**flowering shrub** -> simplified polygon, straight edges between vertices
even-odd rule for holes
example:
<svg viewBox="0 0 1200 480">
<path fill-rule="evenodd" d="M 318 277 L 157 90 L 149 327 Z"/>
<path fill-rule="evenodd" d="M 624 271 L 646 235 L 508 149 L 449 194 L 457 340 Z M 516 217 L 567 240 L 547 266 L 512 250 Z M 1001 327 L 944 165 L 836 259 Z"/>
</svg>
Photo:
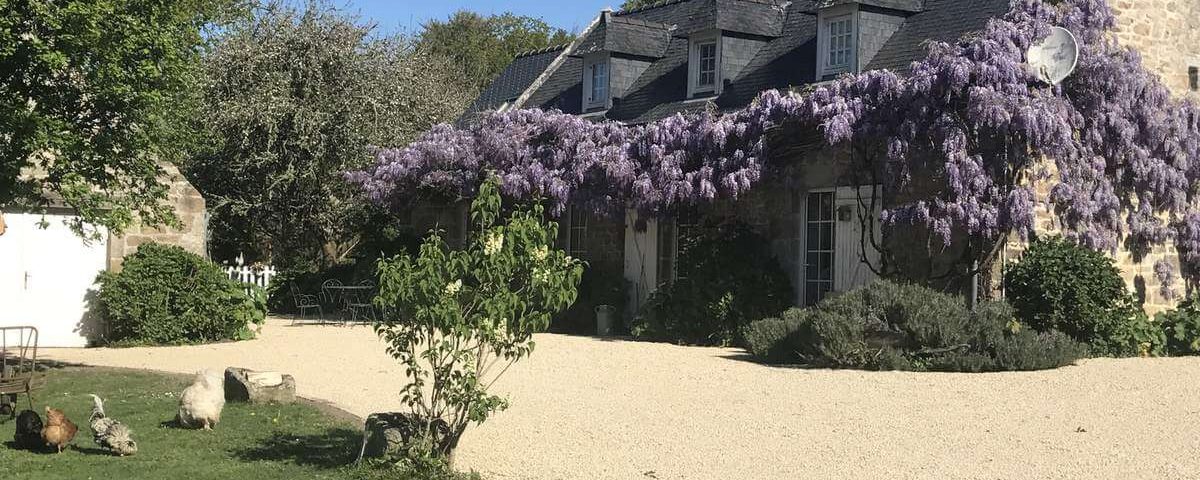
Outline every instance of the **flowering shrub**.
<svg viewBox="0 0 1200 480">
<path fill-rule="evenodd" d="M 557 234 L 557 225 L 546 221 L 540 206 L 518 210 L 501 222 L 500 182 L 493 177 L 483 183 L 471 208 L 472 233 L 464 250 L 451 251 L 437 232 L 426 239 L 415 256 L 398 256 L 378 263 L 379 293 L 374 303 L 384 312 L 382 320 L 374 325 L 376 333 L 387 343 L 387 352 L 405 365 L 408 382 L 401 391 L 401 399 L 422 422 L 432 454 L 441 458 L 450 454 L 469 423 L 481 423 L 493 412 L 505 408 L 506 400 L 487 392 L 492 383 L 515 362 L 530 354 L 534 346 L 532 334 L 547 329 L 551 316 L 573 303 L 583 268 L 581 262 L 552 247 Z"/>
<path fill-rule="evenodd" d="M 348 176 L 378 202 L 390 204 L 419 193 L 472 196 L 485 170 L 495 170 L 505 180 L 503 194 L 515 198 L 548 197 L 557 213 L 570 201 L 587 202 L 599 210 L 629 206 L 653 213 L 720 197 L 736 198 L 760 180 L 766 171 L 787 167 L 774 161 L 764 135 L 777 127 L 819 130 L 828 146 L 853 149 L 863 172 L 881 171 L 885 197 L 904 200 L 885 205 L 881 219 L 887 228 L 919 224 L 931 232 L 931 249 L 963 237 L 980 258 L 1008 232 L 1029 233 L 1033 225 L 1034 194 L 1029 179 L 1049 181 L 1053 209 L 1069 236 L 1090 249 L 1113 250 L 1124 244 L 1137 251 L 1174 240 L 1189 277 L 1200 273 L 1200 158 L 1200 111 L 1192 101 L 1173 98 L 1158 78 L 1144 67 L 1138 54 L 1117 44 L 1111 32 L 1116 20 L 1105 0 L 1014 0 L 1009 14 L 991 21 L 980 33 L 953 43 L 931 42 L 927 56 L 903 76 L 886 70 L 849 75 L 805 93 L 763 92 L 748 108 L 724 114 L 679 115 L 639 126 L 598 123 L 554 111 L 522 110 L 494 114 L 467 128 L 438 127 L 407 148 L 380 150 L 375 166 Z M 1045 86 L 1025 67 L 1025 52 L 1057 25 L 1073 31 L 1081 47 L 1077 71 L 1061 85 Z M 1164 263 L 1155 267 L 1157 278 L 1172 282 L 1176 274 Z M 1049 157 L 1057 177 L 1038 167 Z"/>
</svg>

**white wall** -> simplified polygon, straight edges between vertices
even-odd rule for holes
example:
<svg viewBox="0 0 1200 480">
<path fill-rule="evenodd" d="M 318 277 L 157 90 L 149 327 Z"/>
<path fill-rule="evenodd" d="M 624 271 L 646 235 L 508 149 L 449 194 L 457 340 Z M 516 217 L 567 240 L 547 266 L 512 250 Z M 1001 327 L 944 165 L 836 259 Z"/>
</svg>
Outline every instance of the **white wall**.
<svg viewBox="0 0 1200 480">
<path fill-rule="evenodd" d="M 96 320 L 89 314 L 86 297 L 93 286 L 96 276 L 105 269 L 107 257 L 107 232 L 100 228 L 100 241 L 86 242 L 75 234 L 63 223 L 70 216 L 60 215 L 4 214 L 8 229 L 4 235 L 0 235 L 0 326 L 33 326 L 39 329 L 39 347 L 79 347 L 87 345 L 86 330 L 96 327 Z M 45 229 L 38 225 L 45 220 Z"/>
</svg>

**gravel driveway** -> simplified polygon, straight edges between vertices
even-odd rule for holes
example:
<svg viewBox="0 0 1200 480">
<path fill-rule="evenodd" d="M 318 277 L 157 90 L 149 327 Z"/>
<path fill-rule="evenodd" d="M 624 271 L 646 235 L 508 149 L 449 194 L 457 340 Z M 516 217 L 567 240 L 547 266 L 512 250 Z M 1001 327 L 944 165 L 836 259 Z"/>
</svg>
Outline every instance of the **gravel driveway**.
<svg viewBox="0 0 1200 480">
<path fill-rule="evenodd" d="M 810 370 L 764 366 L 743 360 L 738 350 L 595 339 L 539 334 L 533 357 L 513 367 L 497 385 L 513 404 L 481 427 L 469 427 L 460 449 L 456 466 L 485 472 L 487 478 L 580 479 L 997 478 L 1200 478 L 1200 358 L 1093 360 L 1055 371 L 1031 373 L 947 374 Z M 272 319 L 259 339 L 250 342 L 188 347 L 43 350 L 43 357 L 70 362 L 184 372 L 230 365 L 294 373 L 301 396 L 331 401 L 358 415 L 399 408 L 396 395 L 403 375 L 368 327 L 291 326 Z"/>
</svg>

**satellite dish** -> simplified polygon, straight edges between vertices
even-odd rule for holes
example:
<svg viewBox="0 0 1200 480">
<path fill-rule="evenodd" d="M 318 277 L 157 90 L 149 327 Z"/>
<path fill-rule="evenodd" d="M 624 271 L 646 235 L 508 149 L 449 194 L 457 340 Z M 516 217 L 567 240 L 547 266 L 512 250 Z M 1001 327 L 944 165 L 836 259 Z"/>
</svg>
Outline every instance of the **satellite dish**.
<svg viewBox="0 0 1200 480">
<path fill-rule="evenodd" d="M 1027 65 L 1031 72 L 1045 83 L 1052 85 L 1058 84 L 1071 74 L 1076 67 L 1079 55 L 1078 44 L 1074 35 L 1069 31 L 1060 27 L 1051 27 L 1051 34 L 1040 43 L 1031 47 L 1027 53 Z"/>
</svg>

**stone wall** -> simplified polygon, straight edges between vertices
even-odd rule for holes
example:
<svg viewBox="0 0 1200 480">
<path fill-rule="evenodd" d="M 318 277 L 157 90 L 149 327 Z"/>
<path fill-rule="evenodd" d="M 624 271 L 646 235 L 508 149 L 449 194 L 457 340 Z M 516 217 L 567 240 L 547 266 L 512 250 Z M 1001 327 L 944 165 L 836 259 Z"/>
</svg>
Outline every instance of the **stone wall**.
<svg viewBox="0 0 1200 480">
<path fill-rule="evenodd" d="M 167 201 L 174 209 L 181 224 L 180 228 L 162 227 L 149 227 L 139 224 L 132 225 L 123 236 L 110 235 L 108 241 L 108 270 L 115 272 L 119 272 L 125 256 L 136 251 L 137 247 L 143 243 L 154 242 L 179 246 L 189 251 L 207 258 L 207 216 L 205 200 L 198 191 L 187 181 L 174 165 L 164 165 L 165 180 L 169 186 Z"/>
<path fill-rule="evenodd" d="M 1117 37 L 1122 45 L 1135 48 L 1141 53 L 1146 67 L 1159 75 L 1167 86 L 1177 95 L 1189 95 L 1200 99 L 1200 94 L 1190 90 L 1188 72 L 1189 67 L 1200 67 L 1200 0 L 1109 0 L 1118 17 Z"/>
<path fill-rule="evenodd" d="M 1115 35 L 1121 44 L 1139 51 L 1147 68 L 1158 75 L 1174 95 L 1188 95 L 1200 99 L 1200 95 L 1189 88 L 1188 68 L 1200 65 L 1200 0 L 1110 0 L 1119 20 Z M 1163 295 L 1160 285 L 1154 274 L 1154 264 L 1164 259 L 1179 271 L 1178 257 L 1173 246 L 1156 247 L 1143 258 L 1136 258 L 1127 251 L 1119 251 L 1113 256 L 1128 286 L 1142 302 L 1147 313 L 1151 314 L 1174 307 L 1176 300 Z M 1036 223 L 1035 228 L 1039 235 L 1052 235 L 1062 231 L 1048 200 L 1052 181 L 1034 182 Z M 1013 237 L 1003 252 L 1006 261 L 1016 260 L 1026 247 L 1025 243 Z M 1042 165 L 1048 178 L 1056 178 L 1053 162 L 1047 161 Z M 1177 281 L 1172 293 L 1183 294 L 1183 286 Z"/>
<path fill-rule="evenodd" d="M 1168 245 L 1155 248 L 1143 257 L 1136 257 L 1126 250 L 1119 250 L 1112 255 L 1128 287 L 1133 291 L 1147 313 L 1151 315 L 1175 307 L 1178 298 L 1165 296 L 1154 273 L 1154 265 L 1161 260 L 1167 260 L 1179 273 L 1179 263 L 1178 256 L 1173 246 Z M 1040 236 L 1060 234 L 1063 230 L 1057 218 L 1053 213 L 1049 197 L 1053 182 L 1049 180 L 1033 181 L 1035 196 L 1035 233 Z M 1008 262 L 1017 260 L 1028 245 L 1013 234 L 1004 249 L 1002 261 Z M 1046 171 L 1038 173 L 1046 175 L 1050 179 L 1056 178 L 1056 172 L 1052 161 L 1044 161 L 1041 167 Z M 1183 294 L 1183 285 L 1178 279 L 1172 287 L 1174 294 Z M 993 273 L 993 285 L 1000 287 L 1000 271 L 996 269 Z"/>
</svg>

